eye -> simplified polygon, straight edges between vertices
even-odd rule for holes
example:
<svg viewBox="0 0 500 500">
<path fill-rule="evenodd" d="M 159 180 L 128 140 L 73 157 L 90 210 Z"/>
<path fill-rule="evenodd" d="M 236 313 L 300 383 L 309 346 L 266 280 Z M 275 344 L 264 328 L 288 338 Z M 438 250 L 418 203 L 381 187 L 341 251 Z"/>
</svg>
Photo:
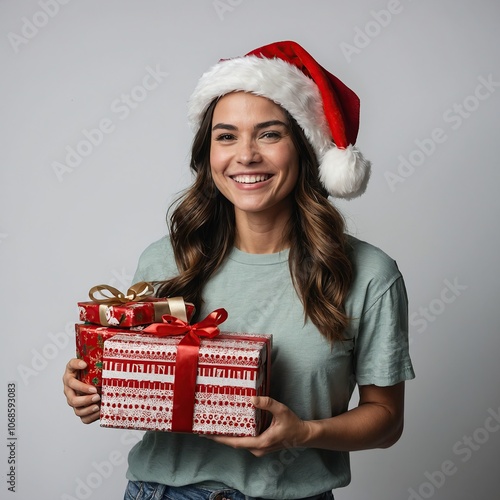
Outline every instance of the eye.
<svg viewBox="0 0 500 500">
<path fill-rule="evenodd" d="M 231 141 L 235 139 L 235 137 L 233 134 L 227 133 L 224 133 L 217 135 L 215 139 L 217 141 L 224 142 Z"/>
<path fill-rule="evenodd" d="M 274 141 L 279 140 L 282 136 L 282 134 L 280 132 L 276 131 L 267 131 L 262 134 L 261 134 L 260 138 L 269 141 Z"/>
</svg>

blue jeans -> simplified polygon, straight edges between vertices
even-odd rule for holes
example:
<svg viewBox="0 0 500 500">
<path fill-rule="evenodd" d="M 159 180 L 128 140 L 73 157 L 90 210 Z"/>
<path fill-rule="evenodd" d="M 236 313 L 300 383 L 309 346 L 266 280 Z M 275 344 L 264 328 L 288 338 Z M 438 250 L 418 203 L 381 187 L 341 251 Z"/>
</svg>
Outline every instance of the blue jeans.
<svg viewBox="0 0 500 500">
<path fill-rule="evenodd" d="M 193 486 L 173 487 L 154 483 L 129 481 L 125 494 L 124 500 L 260 500 L 253 497 L 249 497 L 234 489 L 212 490 Z M 334 500 L 332 492 L 327 492 L 322 494 L 310 497 L 301 500 Z"/>
</svg>

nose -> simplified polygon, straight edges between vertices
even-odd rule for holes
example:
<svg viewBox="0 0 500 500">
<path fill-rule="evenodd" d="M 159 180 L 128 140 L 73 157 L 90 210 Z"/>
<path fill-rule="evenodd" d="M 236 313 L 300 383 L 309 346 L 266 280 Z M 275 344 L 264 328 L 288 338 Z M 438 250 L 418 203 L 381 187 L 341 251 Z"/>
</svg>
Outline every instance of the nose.
<svg viewBox="0 0 500 500">
<path fill-rule="evenodd" d="M 254 139 L 244 139 L 238 142 L 238 148 L 236 156 L 237 161 L 241 164 L 247 166 L 260 162 L 261 157 L 257 143 Z"/>
</svg>

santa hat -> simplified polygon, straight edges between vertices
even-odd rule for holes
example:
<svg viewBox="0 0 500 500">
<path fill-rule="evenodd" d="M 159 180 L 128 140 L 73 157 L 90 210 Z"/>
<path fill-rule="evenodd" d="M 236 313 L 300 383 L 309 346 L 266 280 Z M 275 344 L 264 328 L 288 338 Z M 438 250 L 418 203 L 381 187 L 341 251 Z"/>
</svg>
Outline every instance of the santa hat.
<svg viewBox="0 0 500 500">
<path fill-rule="evenodd" d="M 359 150 L 354 146 L 359 128 L 359 97 L 337 78 L 319 65 L 307 51 L 293 41 L 284 41 L 270 44 L 254 50 L 244 56 L 220 61 L 201 77 L 188 103 L 188 117 L 193 130 L 197 131 L 208 107 L 214 99 L 234 91 L 244 91 L 268 98 L 287 110 L 303 130 L 314 150 L 320 163 L 319 174 L 321 182 L 332 196 L 349 199 L 360 195 L 365 191 L 370 173 L 370 162 L 364 159 Z"/>
</svg>

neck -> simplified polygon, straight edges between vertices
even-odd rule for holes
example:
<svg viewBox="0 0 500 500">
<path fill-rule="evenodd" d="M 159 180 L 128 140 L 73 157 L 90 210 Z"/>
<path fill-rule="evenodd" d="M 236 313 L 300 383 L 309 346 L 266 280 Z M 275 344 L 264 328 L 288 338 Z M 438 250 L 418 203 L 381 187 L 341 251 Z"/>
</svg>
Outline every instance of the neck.
<svg viewBox="0 0 500 500">
<path fill-rule="evenodd" d="M 289 247 L 289 242 L 285 240 L 285 236 L 286 226 L 289 220 L 289 213 L 285 217 L 281 216 L 272 220 L 264 219 L 257 214 L 241 213 L 236 211 L 236 235 L 235 246 L 240 250 L 244 252 L 257 254 L 276 253 Z"/>
</svg>

